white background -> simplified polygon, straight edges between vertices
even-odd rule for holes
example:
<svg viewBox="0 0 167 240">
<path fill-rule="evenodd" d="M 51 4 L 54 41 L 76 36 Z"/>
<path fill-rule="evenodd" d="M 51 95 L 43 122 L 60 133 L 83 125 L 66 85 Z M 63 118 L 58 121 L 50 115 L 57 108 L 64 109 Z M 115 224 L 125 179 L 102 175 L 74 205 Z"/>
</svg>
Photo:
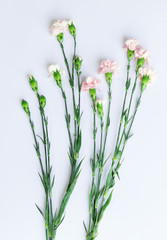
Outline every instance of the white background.
<svg viewBox="0 0 167 240">
<path fill-rule="evenodd" d="M 54 207 L 59 206 L 68 180 L 70 168 L 67 152 L 68 148 L 68 138 L 65 125 L 63 100 L 53 79 L 48 79 L 47 65 L 53 63 L 58 63 L 65 68 L 59 45 L 55 39 L 50 36 L 49 27 L 54 19 L 73 19 L 77 28 L 77 53 L 83 57 L 83 76 L 93 75 L 98 77 L 97 72 L 100 61 L 106 58 L 117 60 L 121 66 L 120 75 L 114 78 L 112 88 L 113 95 L 112 108 L 112 129 L 107 147 L 107 153 L 113 150 L 115 136 L 117 131 L 124 91 L 126 64 L 126 56 L 122 48 L 124 39 L 134 37 L 139 40 L 141 45 L 151 52 L 151 65 L 157 72 L 157 81 L 145 91 L 139 111 L 133 127 L 134 137 L 130 140 L 124 153 L 125 161 L 120 171 L 121 181 L 117 181 L 113 196 L 112 203 L 105 214 L 100 226 L 98 239 L 131 240 L 167 239 L 167 161 L 166 152 L 167 144 L 166 140 L 167 128 L 167 81 L 166 77 L 167 62 L 166 58 L 167 52 L 167 2 L 163 0 L 156 1 L 148 0 L 128 0 L 124 1 L 96 0 L 89 1 L 67 0 L 58 1 L 54 0 L 8 0 L 0 2 L 0 27 L 1 31 L 0 44 L 0 77 L 1 81 L 0 90 L 0 182 L 0 240 L 30 240 L 45 239 L 43 219 L 36 209 L 34 203 L 37 203 L 41 208 L 44 204 L 44 193 L 38 176 L 39 164 L 33 146 L 33 139 L 27 118 L 20 105 L 22 97 L 28 100 L 30 105 L 37 132 L 41 134 L 39 113 L 35 96 L 29 86 L 27 79 L 27 74 L 33 74 L 39 82 L 39 91 L 47 96 L 47 105 L 46 110 L 49 117 L 49 126 L 51 141 L 53 170 L 56 176 L 54 192 Z M 81 156 L 85 156 L 80 177 L 67 207 L 65 220 L 57 232 L 57 240 L 85 240 L 85 234 L 82 221 L 88 222 L 88 195 L 90 187 L 91 175 L 89 160 L 92 153 L 92 115 L 89 96 L 85 93 L 82 97 L 82 108 L 84 112 L 82 122 L 83 140 Z M 66 33 L 65 40 L 65 46 L 69 59 L 72 55 L 72 38 Z M 63 79 L 63 83 L 71 98 L 70 91 L 67 79 Z M 99 93 L 104 97 L 108 95 L 105 87 Z"/>
</svg>

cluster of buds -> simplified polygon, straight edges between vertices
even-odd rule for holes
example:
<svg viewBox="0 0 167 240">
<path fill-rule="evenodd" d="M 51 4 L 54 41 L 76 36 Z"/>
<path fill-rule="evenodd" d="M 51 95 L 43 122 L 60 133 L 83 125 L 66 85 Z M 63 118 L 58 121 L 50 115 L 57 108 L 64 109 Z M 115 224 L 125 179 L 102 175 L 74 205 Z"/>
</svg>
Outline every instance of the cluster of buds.
<svg viewBox="0 0 167 240">
<path fill-rule="evenodd" d="M 154 71 L 146 65 L 149 65 L 150 63 L 150 55 L 148 51 L 140 46 L 138 41 L 135 39 L 129 39 L 125 42 L 124 47 L 125 51 L 126 49 L 128 59 L 130 62 L 133 58 L 134 55 L 135 57 L 137 62 L 136 65 L 136 69 L 138 74 L 139 72 L 139 76 L 138 78 L 141 82 L 141 92 L 143 92 L 146 88 L 148 84 L 152 82 L 152 81 L 155 77 L 156 76 L 155 71 Z M 146 67 L 144 66 L 145 64 L 146 66 Z"/>
<path fill-rule="evenodd" d="M 38 84 L 34 77 L 32 76 L 30 76 L 28 77 L 30 86 L 32 90 L 36 93 L 39 98 L 39 99 L 40 106 L 43 110 L 46 105 L 46 99 L 44 95 L 39 96 L 38 91 Z M 30 111 L 29 107 L 28 102 L 23 99 L 21 103 L 23 109 L 30 118 Z"/>
<path fill-rule="evenodd" d="M 68 20 L 58 20 L 54 22 L 51 26 L 50 31 L 51 29 L 51 34 L 52 36 L 56 36 L 59 42 L 62 43 L 64 39 L 64 32 L 65 34 L 68 30 L 69 31 L 71 35 L 75 38 L 76 36 L 76 28 L 73 22 L 74 21 Z"/>
</svg>

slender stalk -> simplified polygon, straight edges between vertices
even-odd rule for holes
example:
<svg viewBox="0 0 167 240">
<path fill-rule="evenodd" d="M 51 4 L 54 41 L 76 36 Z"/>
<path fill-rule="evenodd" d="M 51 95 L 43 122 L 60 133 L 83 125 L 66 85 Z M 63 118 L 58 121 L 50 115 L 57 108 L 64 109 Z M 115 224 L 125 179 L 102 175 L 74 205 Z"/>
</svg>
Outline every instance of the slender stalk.
<svg viewBox="0 0 167 240">
<path fill-rule="evenodd" d="M 92 167 L 92 184 L 90 193 L 89 202 L 89 223 L 87 236 L 88 235 L 91 233 L 92 217 L 92 212 L 93 200 L 94 190 L 95 178 L 96 162 L 96 131 L 97 133 L 96 128 L 96 112 L 95 101 L 93 101 L 93 142 L 94 148 L 93 152 Z"/>
<path fill-rule="evenodd" d="M 129 104 L 128 111 L 128 117 L 129 117 L 131 106 L 132 101 L 135 89 L 136 89 L 137 79 L 139 75 L 139 70 L 137 67 L 136 71 L 136 75 L 134 84 L 132 90 Z"/>
<path fill-rule="evenodd" d="M 130 132 L 133 125 L 134 120 L 138 110 L 138 106 L 139 107 L 142 95 L 142 92 L 140 92 L 140 95 L 138 99 L 136 104 L 135 111 L 132 118 L 128 131 L 126 135 L 127 135 L 127 139 L 129 136 Z M 124 145 L 122 150 L 122 154 L 123 153 L 126 143 L 126 141 L 125 139 Z"/>
<path fill-rule="evenodd" d="M 74 85 L 74 70 L 73 68 L 72 70 L 72 77 L 71 75 L 69 65 L 65 52 L 64 47 L 62 43 L 60 43 L 60 44 L 62 51 L 66 67 L 68 72 L 70 85 L 72 90 L 73 105 L 74 115 L 74 132 L 75 130 L 74 137 L 75 135 L 74 142 L 74 151 L 76 147 L 75 145 L 76 143 L 76 123 L 77 125 L 76 120 L 76 105 L 75 100 Z M 76 47 L 76 43 L 75 41 L 74 48 L 74 53 L 75 55 Z M 72 65 L 74 69 L 74 63 L 72 63 Z"/>
<path fill-rule="evenodd" d="M 73 55 L 72 68 L 72 92 L 73 100 L 74 116 L 74 152 L 76 152 L 76 147 L 77 141 L 76 143 L 77 139 L 77 120 L 76 113 L 77 115 L 76 110 L 77 112 L 75 99 L 74 84 L 74 66 L 75 62 L 74 62 L 76 55 L 76 37 L 73 37 L 74 41 L 74 51 Z"/>
<path fill-rule="evenodd" d="M 35 146 L 37 154 L 39 160 L 42 173 L 43 178 L 45 181 L 45 175 L 43 166 L 41 158 L 41 156 L 39 148 L 39 144 L 37 140 L 34 128 L 34 125 L 31 119 L 31 117 L 29 117 L 29 120 L 33 135 L 35 143 Z"/>
<path fill-rule="evenodd" d="M 128 81 L 129 83 L 129 79 L 130 65 L 130 61 L 128 61 L 127 70 L 127 74 L 126 87 L 124 99 L 122 109 L 121 116 L 120 120 L 118 133 L 116 142 L 115 153 L 116 151 L 116 150 L 118 143 L 120 135 L 121 128 L 123 123 L 123 119 L 121 118 L 123 118 L 123 114 L 125 110 L 125 105 L 128 91 L 127 87 Z"/>
<path fill-rule="evenodd" d="M 111 103 L 112 98 L 111 97 L 111 87 L 109 84 L 109 89 L 108 96 L 109 100 L 108 109 L 107 118 L 106 122 L 105 135 L 103 148 L 102 159 L 102 163 L 103 165 L 105 151 L 106 143 L 108 134 L 108 130 L 110 123 L 110 117 Z"/>
<path fill-rule="evenodd" d="M 138 67 L 136 70 L 136 75 L 133 87 L 132 87 L 130 99 L 129 104 L 127 109 L 129 110 L 127 110 L 126 121 L 124 123 L 124 128 L 121 136 L 120 141 L 118 145 L 118 149 L 120 149 L 121 144 L 124 136 L 125 136 L 126 127 L 128 123 L 129 119 L 130 109 L 131 111 L 131 106 L 133 98 L 134 92 L 136 88 L 137 80 L 139 72 L 138 71 Z"/>
<path fill-rule="evenodd" d="M 97 211 L 97 207 L 99 198 L 98 198 L 100 187 L 102 174 L 103 170 L 102 155 L 102 151 L 103 135 L 103 130 L 104 122 L 103 124 L 103 119 L 101 116 L 101 132 L 100 143 L 100 147 L 98 159 L 98 178 L 97 189 L 95 199 L 95 205 L 94 203 L 95 207 L 96 211 Z"/>
<path fill-rule="evenodd" d="M 63 89 L 64 88 L 61 88 L 62 94 L 64 101 L 65 106 L 66 118 L 66 122 L 69 139 L 70 145 L 72 156 L 73 157 L 74 157 L 74 153 L 73 148 L 72 139 L 70 129 L 70 118 L 69 120 L 70 116 L 68 112 L 68 109 L 67 104 L 66 95 Z"/>
<path fill-rule="evenodd" d="M 40 97 L 38 93 L 37 92 L 37 97 L 39 105 L 39 107 L 41 118 L 42 127 L 43 135 L 43 142 L 44 146 L 45 158 L 45 162 L 46 174 L 48 172 L 48 168 L 47 157 L 47 153 L 46 140 L 46 136 L 44 124 L 43 114 L 43 110 L 40 105 Z"/>
<path fill-rule="evenodd" d="M 48 122 L 45 115 L 45 113 L 43 110 L 44 124 L 45 122 L 46 138 L 47 149 L 48 161 L 48 178 L 49 178 L 48 180 L 50 188 L 51 188 L 51 173 L 50 158 L 50 144 L 48 130 Z M 47 196 L 49 200 L 48 204 L 50 212 L 49 211 L 50 221 L 50 229 L 51 233 L 50 233 L 51 235 L 49 239 L 50 240 L 52 240 L 52 232 L 53 228 L 52 224 L 53 218 L 52 200 L 52 192 L 51 194 L 52 189 L 48 189 L 49 196 Z"/>
<path fill-rule="evenodd" d="M 109 83 L 108 100 L 109 101 L 108 106 L 107 116 L 105 128 L 104 144 L 103 141 L 103 127 L 104 129 L 103 117 L 101 117 L 101 131 L 100 144 L 100 148 L 98 158 L 98 171 L 97 184 L 96 191 L 94 194 L 94 209 L 92 218 L 95 220 L 90 232 L 90 226 L 89 229 L 89 234 L 90 234 L 88 239 L 92 240 L 92 239 L 96 238 L 98 229 L 99 221 L 99 215 L 102 208 L 105 200 L 104 195 L 102 198 L 101 204 L 99 210 L 100 211 L 97 211 L 98 207 L 98 203 L 100 199 L 99 196 L 100 192 L 100 188 L 102 176 L 103 171 L 104 159 L 105 150 L 107 138 L 109 125 L 110 125 L 110 118 L 111 100 L 111 86 Z"/>
<path fill-rule="evenodd" d="M 33 135 L 35 143 L 35 146 L 38 158 L 39 158 L 40 165 L 42 173 L 42 177 L 44 178 L 40 179 L 43 181 L 44 189 L 45 187 L 46 199 L 46 204 L 47 204 L 47 191 L 48 192 L 46 179 L 47 177 L 47 173 L 46 175 L 43 168 L 42 159 L 41 161 L 41 156 L 39 148 L 39 144 L 37 140 L 34 128 L 34 125 L 32 121 L 30 116 L 29 115 L 29 120 Z M 49 240 L 48 235 L 48 228 L 46 228 L 45 231 L 46 236 L 46 240 Z M 48 206 L 46 205 L 45 204 L 45 208 Z"/>
<path fill-rule="evenodd" d="M 78 84 L 78 115 L 79 119 L 77 119 L 78 121 L 77 120 L 78 130 L 78 134 L 79 136 L 80 125 L 80 121 L 81 115 L 80 111 L 81 99 L 81 89 L 80 76 L 79 72 L 77 72 Z"/>
<path fill-rule="evenodd" d="M 76 37 L 73 37 L 74 41 L 74 51 L 73 55 L 72 68 L 72 80 L 74 80 L 74 68 L 75 62 L 74 61 L 76 57 Z"/>
</svg>

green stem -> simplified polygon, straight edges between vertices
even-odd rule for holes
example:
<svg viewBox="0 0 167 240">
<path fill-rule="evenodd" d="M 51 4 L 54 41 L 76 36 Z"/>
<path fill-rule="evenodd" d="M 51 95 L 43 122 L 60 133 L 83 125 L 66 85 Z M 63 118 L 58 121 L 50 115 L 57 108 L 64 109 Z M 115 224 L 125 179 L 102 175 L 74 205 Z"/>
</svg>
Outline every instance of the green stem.
<svg viewBox="0 0 167 240">
<path fill-rule="evenodd" d="M 81 98 L 81 89 L 80 76 L 79 72 L 77 72 L 78 84 L 78 116 L 79 118 L 77 122 L 78 126 L 78 134 L 79 136 L 80 122 L 80 116 L 81 118 L 80 113 Z"/>
<path fill-rule="evenodd" d="M 47 154 L 46 139 L 46 135 L 44 126 L 43 111 L 43 110 L 40 105 L 40 97 L 38 93 L 37 92 L 37 97 L 39 105 L 39 107 L 41 118 L 42 127 L 43 135 L 43 142 L 44 146 L 45 158 L 45 163 L 46 173 L 48 173 L 48 167 L 47 158 Z"/>
<path fill-rule="evenodd" d="M 92 212 L 93 202 L 94 188 L 95 174 L 96 166 L 95 168 L 96 162 L 96 110 L 95 101 L 93 101 L 93 140 L 94 150 L 92 162 L 92 184 L 90 193 L 89 206 L 89 222 L 88 233 L 92 232 L 91 231 L 92 219 Z"/>
<path fill-rule="evenodd" d="M 140 92 L 140 95 L 138 99 L 136 104 L 135 111 L 132 118 L 128 131 L 126 135 L 127 135 L 128 138 L 130 133 L 130 132 L 133 125 L 134 120 L 138 110 L 138 106 L 139 107 L 142 95 L 143 92 Z M 124 143 L 124 147 L 123 145 L 122 153 L 123 153 L 126 143 L 125 141 Z"/>
<path fill-rule="evenodd" d="M 123 114 L 125 110 L 125 105 L 128 91 L 127 86 L 127 84 L 129 80 L 130 65 L 130 61 L 128 61 L 127 70 L 127 75 L 126 86 L 125 84 L 126 87 L 124 99 L 122 109 L 120 121 L 118 133 L 116 142 L 115 153 L 116 151 L 120 135 L 121 128 L 122 126 L 123 121 L 122 117 L 123 119 Z"/>
<path fill-rule="evenodd" d="M 129 104 L 128 111 L 128 117 L 129 117 L 131 106 L 132 101 L 134 92 L 136 88 L 137 81 L 139 74 L 139 70 L 137 67 L 136 71 L 136 75 L 134 84 L 132 90 Z"/>
<path fill-rule="evenodd" d="M 94 152 L 93 157 L 94 165 L 95 167 L 96 155 L 96 113 L 95 100 L 93 103 L 93 112 L 94 124 L 92 125 L 94 125 L 93 129 L 93 133 L 94 147 Z"/>
<path fill-rule="evenodd" d="M 29 115 L 29 120 L 33 135 L 35 143 L 35 146 L 38 158 L 39 158 L 40 165 L 42 173 L 43 180 L 46 196 L 46 205 L 47 203 L 47 196 L 48 188 L 46 180 L 46 175 L 44 171 L 42 162 L 41 157 L 40 151 L 39 148 L 39 144 L 37 140 L 34 128 L 34 125 L 32 121 L 30 116 Z M 46 240 L 48 240 L 48 228 L 45 229 L 46 236 Z"/>
<path fill-rule="evenodd" d="M 105 134 L 103 146 L 103 152 L 102 149 L 102 145 L 103 127 L 104 124 L 103 123 L 101 118 L 101 133 L 100 150 L 99 154 L 100 164 L 98 174 L 98 178 L 97 193 L 95 198 L 95 206 L 97 211 L 98 202 L 99 200 L 99 196 L 98 196 L 100 188 L 102 175 L 103 171 L 104 157 L 106 144 L 108 132 L 108 130 L 110 123 L 110 118 L 111 100 L 111 85 L 109 85 L 108 99 L 109 99 L 107 115 L 105 131 Z M 92 229 L 93 235 L 96 235 L 98 230 L 98 222 L 96 222 L 93 227 Z M 101 209 L 103 205 L 105 200 L 104 196 L 103 196 L 100 208 Z"/>
<path fill-rule="evenodd" d="M 48 130 L 48 122 L 46 118 L 44 110 L 43 109 L 44 124 L 45 122 L 46 138 L 47 150 L 48 160 L 48 177 L 49 185 L 51 188 L 51 173 L 50 158 L 50 144 Z M 48 191 L 48 205 L 50 212 L 50 225 L 51 237 L 50 235 L 49 239 L 52 240 L 52 232 L 53 228 L 52 224 L 53 218 L 52 201 L 52 194 L 53 193 L 49 192 L 49 188 Z M 50 191 L 52 191 L 51 189 Z"/>
<path fill-rule="evenodd" d="M 66 122 L 67 128 L 69 139 L 70 145 L 72 156 L 70 156 L 74 158 L 74 154 L 72 140 L 70 129 L 70 118 L 69 120 L 70 114 L 69 116 L 67 104 L 66 95 L 63 89 L 61 88 L 62 95 L 64 100 L 65 107 L 66 117 Z"/>
<path fill-rule="evenodd" d="M 68 72 L 70 85 L 72 90 L 73 105 L 74 115 L 74 132 L 75 130 L 74 137 L 74 152 L 75 154 L 76 146 L 76 123 L 77 125 L 76 120 L 76 105 L 75 100 L 74 85 L 74 69 L 72 69 L 72 77 L 71 75 L 68 61 L 65 53 L 63 44 L 61 42 L 60 44 L 62 51 L 66 67 Z M 75 55 L 76 47 L 76 42 L 75 40 L 74 49 L 74 53 Z M 72 66 L 74 66 L 74 63 L 72 63 Z"/>
<path fill-rule="evenodd" d="M 73 100 L 74 116 L 74 152 L 76 152 L 77 136 L 77 125 L 76 110 L 76 104 L 75 99 L 74 84 L 74 64 L 75 64 L 74 60 L 76 56 L 76 39 L 77 38 L 73 37 L 74 41 L 74 51 L 72 65 L 72 94 Z"/>
<path fill-rule="evenodd" d="M 48 229 L 46 227 L 45 230 L 46 240 L 49 240 L 48 235 Z"/>
<path fill-rule="evenodd" d="M 68 61 L 65 53 L 63 44 L 61 42 L 60 44 L 62 51 L 65 63 L 65 65 L 66 65 L 69 77 L 70 85 L 71 85 L 72 78 L 71 75 Z"/>
<path fill-rule="evenodd" d="M 72 65 L 72 79 L 74 82 L 74 68 L 75 62 L 74 61 L 76 57 L 76 39 L 77 38 L 73 37 L 74 41 L 74 51 Z"/>
<path fill-rule="evenodd" d="M 108 109 L 107 118 L 106 122 L 105 135 L 103 148 L 102 159 L 102 163 L 103 165 L 105 151 L 106 143 L 108 134 L 108 130 L 110 123 L 110 117 L 111 103 L 111 98 L 112 100 L 111 95 L 111 87 L 109 84 L 109 89 L 108 96 L 109 100 Z"/>
<path fill-rule="evenodd" d="M 98 200 L 98 196 L 100 188 L 102 174 L 103 170 L 102 155 L 102 150 L 103 134 L 103 128 L 104 124 L 103 122 L 103 118 L 101 118 L 101 130 L 100 145 L 99 155 L 98 164 L 98 182 L 97 189 L 97 193 L 95 197 L 95 207 L 97 210 Z"/>
<path fill-rule="evenodd" d="M 139 72 L 138 71 L 138 67 L 136 70 L 136 75 L 133 87 L 132 89 L 129 103 L 128 110 L 126 118 L 126 121 L 124 123 L 124 127 L 120 140 L 118 147 L 119 150 L 121 145 L 123 138 L 123 137 L 125 134 L 127 123 L 129 119 L 130 109 L 131 111 L 131 106 L 133 98 L 134 92 L 136 88 L 137 80 Z"/>
<path fill-rule="evenodd" d="M 41 156 L 39 148 L 39 144 L 37 140 L 34 128 L 34 125 L 31 119 L 31 117 L 29 117 L 29 120 L 33 135 L 35 143 L 35 146 L 37 154 L 40 164 L 41 169 L 44 182 L 45 182 L 45 175 L 43 166 L 41 158 Z"/>
</svg>

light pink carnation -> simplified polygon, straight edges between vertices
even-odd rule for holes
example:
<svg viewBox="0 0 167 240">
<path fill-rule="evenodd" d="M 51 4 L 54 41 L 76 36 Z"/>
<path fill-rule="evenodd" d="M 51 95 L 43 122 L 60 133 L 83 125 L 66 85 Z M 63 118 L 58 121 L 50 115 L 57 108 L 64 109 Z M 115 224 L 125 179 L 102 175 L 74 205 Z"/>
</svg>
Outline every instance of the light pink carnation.
<svg viewBox="0 0 167 240">
<path fill-rule="evenodd" d="M 81 90 L 84 91 L 89 91 L 89 89 L 92 89 L 97 88 L 100 83 L 100 80 L 94 77 L 88 77 L 84 82 L 83 80 L 82 85 Z"/>
<path fill-rule="evenodd" d="M 113 75 L 118 73 L 118 72 L 120 68 L 119 64 L 115 61 L 109 60 L 106 60 L 102 61 L 102 62 L 100 66 L 99 73 L 100 74 L 104 73 L 103 74 L 107 73 L 112 72 Z"/>
<path fill-rule="evenodd" d="M 133 38 L 132 39 L 128 39 L 125 43 L 123 47 L 127 52 L 128 48 L 129 50 L 134 51 L 135 51 L 138 45 L 139 45 L 139 41 Z"/>
<path fill-rule="evenodd" d="M 68 31 L 68 25 L 72 24 L 71 23 L 71 21 L 63 20 L 58 20 L 56 21 L 52 24 L 50 29 L 51 33 L 52 36 L 56 36 L 60 34 L 60 33 L 64 33 Z"/>
<path fill-rule="evenodd" d="M 150 62 L 150 56 L 149 52 L 140 46 L 137 46 L 136 50 L 135 51 L 135 56 L 137 59 L 142 58 L 144 58 L 147 64 L 151 63 Z"/>
<path fill-rule="evenodd" d="M 99 104 L 104 106 L 105 104 L 105 100 L 100 99 L 96 99 L 95 102 L 96 107 L 98 103 Z"/>
<path fill-rule="evenodd" d="M 139 71 L 139 80 L 141 80 L 143 76 L 147 75 L 148 77 L 149 75 L 150 81 L 149 79 L 149 83 L 153 83 L 152 82 L 156 77 L 156 72 L 150 68 L 148 67 L 143 67 L 145 68 L 140 68 Z"/>
</svg>

